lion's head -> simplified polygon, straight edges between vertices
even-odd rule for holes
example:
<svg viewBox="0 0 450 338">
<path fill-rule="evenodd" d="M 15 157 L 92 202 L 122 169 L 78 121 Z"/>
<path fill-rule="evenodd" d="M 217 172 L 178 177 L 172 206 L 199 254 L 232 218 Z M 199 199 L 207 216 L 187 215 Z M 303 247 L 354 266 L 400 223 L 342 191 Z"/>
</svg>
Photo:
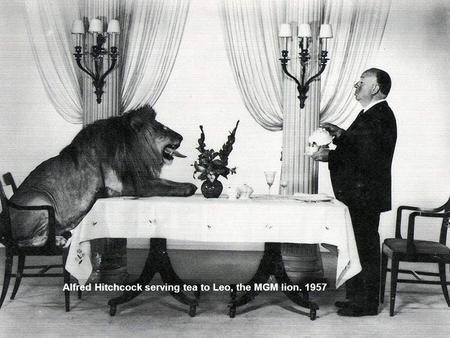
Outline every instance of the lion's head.
<svg viewBox="0 0 450 338">
<path fill-rule="evenodd" d="M 81 159 L 92 164 L 105 171 L 111 170 L 119 177 L 120 181 L 130 184 L 138 191 L 144 181 L 158 178 L 163 165 L 172 163 L 174 156 L 181 157 L 186 157 L 177 151 L 183 138 L 176 132 L 156 121 L 156 113 L 151 107 L 145 106 L 139 109 L 130 111 L 120 116 L 98 121 L 85 127 L 74 139 L 71 144 L 61 151 L 60 156 L 64 158 L 70 157 L 78 165 Z"/>
<path fill-rule="evenodd" d="M 159 122 L 155 120 L 156 114 L 151 107 L 146 106 L 140 109 L 131 111 L 122 117 L 128 120 L 130 125 L 139 137 L 140 141 L 139 143 L 147 145 L 149 150 L 155 158 L 161 158 L 161 164 L 169 164 L 173 161 L 174 157 L 186 157 L 177 151 L 177 149 L 180 145 L 182 140 L 182 136 Z"/>
</svg>

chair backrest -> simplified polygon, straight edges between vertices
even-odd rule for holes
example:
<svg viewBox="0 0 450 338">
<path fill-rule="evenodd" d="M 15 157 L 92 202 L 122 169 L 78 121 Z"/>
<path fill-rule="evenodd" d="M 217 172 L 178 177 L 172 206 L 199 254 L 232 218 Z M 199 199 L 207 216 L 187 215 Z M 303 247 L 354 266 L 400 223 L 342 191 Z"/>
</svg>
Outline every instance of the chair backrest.
<svg viewBox="0 0 450 338">
<path fill-rule="evenodd" d="M 13 177 L 11 173 L 9 172 L 8 172 L 3 175 L 3 181 L 6 186 L 11 186 L 12 190 L 13 194 L 14 193 L 17 191 L 17 187 Z"/>
<path fill-rule="evenodd" d="M 0 241 L 6 246 L 5 240 L 11 240 L 12 238 L 10 217 L 8 203 L 8 198 L 5 192 L 4 187 L 8 186 L 12 187 L 13 192 L 15 192 L 14 188 L 15 184 L 11 174 L 7 173 L 8 174 L 3 175 L 3 182 L 0 182 L 0 197 L 1 203 L 0 226 Z M 14 186 L 11 184 L 14 183 Z M 6 180 L 5 178 L 6 175 Z"/>
<path fill-rule="evenodd" d="M 59 248 L 56 247 L 55 238 L 55 212 L 53 207 L 48 205 L 34 206 L 18 205 L 10 201 L 5 191 L 5 187 L 10 186 L 15 194 L 17 187 L 11 174 L 12 173 L 7 172 L 2 177 L 4 182 L 0 182 L 0 195 L 2 210 L 0 216 L 0 242 L 6 246 L 18 246 L 12 235 L 11 208 L 17 211 L 46 211 L 48 215 L 48 240 L 43 246 L 37 247 L 43 251 L 47 250 L 48 253 L 58 252 Z M 20 247 L 24 249 L 24 246 Z"/>
<path fill-rule="evenodd" d="M 446 203 L 441 206 L 437 208 L 431 209 L 423 209 L 418 207 L 408 206 L 401 206 L 397 209 L 396 232 L 396 238 L 403 238 L 401 235 L 401 231 L 402 223 L 406 223 L 401 221 L 402 218 L 401 215 L 404 210 L 410 211 L 407 229 L 407 239 L 406 248 L 407 254 L 413 257 L 416 255 L 415 245 L 414 242 L 417 238 L 415 238 L 415 221 L 417 216 L 423 217 L 442 218 L 442 222 L 440 231 L 439 242 L 444 245 L 447 245 L 447 236 L 449 224 L 450 212 L 450 197 Z"/>
<path fill-rule="evenodd" d="M 450 216 L 449 218 L 450 210 L 450 197 L 449 199 L 442 207 L 444 214 L 447 214 L 447 216 L 443 218 L 440 235 L 440 243 L 445 244 L 446 244 L 447 238 L 448 229 L 450 226 Z"/>
</svg>

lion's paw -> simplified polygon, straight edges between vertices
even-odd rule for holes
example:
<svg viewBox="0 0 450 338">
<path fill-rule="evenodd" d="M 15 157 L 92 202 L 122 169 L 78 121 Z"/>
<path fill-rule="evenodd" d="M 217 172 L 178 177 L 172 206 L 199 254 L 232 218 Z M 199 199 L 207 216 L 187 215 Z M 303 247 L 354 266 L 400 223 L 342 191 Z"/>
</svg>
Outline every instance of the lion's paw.
<svg viewBox="0 0 450 338">
<path fill-rule="evenodd" d="M 197 189 L 197 186 L 191 183 L 186 183 L 185 186 L 185 191 L 184 195 L 186 196 L 190 196 L 194 194 Z"/>
<path fill-rule="evenodd" d="M 59 247 L 64 247 L 66 245 L 67 241 L 67 239 L 65 237 L 61 236 L 56 236 L 55 238 L 56 246 Z"/>
</svg>

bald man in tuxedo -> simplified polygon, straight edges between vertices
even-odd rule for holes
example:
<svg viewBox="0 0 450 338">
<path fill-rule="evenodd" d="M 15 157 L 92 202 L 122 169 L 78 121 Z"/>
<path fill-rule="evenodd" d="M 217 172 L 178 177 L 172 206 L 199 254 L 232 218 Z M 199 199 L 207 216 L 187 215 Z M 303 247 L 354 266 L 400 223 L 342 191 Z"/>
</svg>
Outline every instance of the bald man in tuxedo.
<svg viewBox="0 0 450 338">
<path fill-rule="evenodd" d="M 391 167 L 397 135 L 395 117 L 386 100 L 391 87 L 391 80 L 389 75 L 383 70 L 372 68 L 365 71 L 355 85 L 355 98 L 362 105 L 363 109 L 355 120 L 347 130 L 342 129 L 335 125 L 328 123 L 321 125 L 334 137 L 333 142 L 336 146 L 335 151 L 324 147 L 311 156 L 314 160 L 328 162 L 333 189 L 336 198 L 347 205 L 350 212 L 362 270 L 359 274 L 346 282 L 347 300 L 335 302 L 340 316 L 355 316 L 378 315 L 380 284 L 380 240 L 378 232 L 380 213 L 391 209 Z"/>
</svg>

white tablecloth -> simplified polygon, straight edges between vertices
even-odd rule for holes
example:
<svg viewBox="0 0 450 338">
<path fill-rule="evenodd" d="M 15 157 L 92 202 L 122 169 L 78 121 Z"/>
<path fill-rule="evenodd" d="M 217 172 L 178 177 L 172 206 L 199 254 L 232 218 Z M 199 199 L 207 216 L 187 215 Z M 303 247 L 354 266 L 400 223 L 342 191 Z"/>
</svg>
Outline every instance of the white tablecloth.
<svg viewBox="0 0 450 338">
<path fill-rule="evenodd" d="M 189 197 L 160 197 L 142 198 L 122 197 L 97 200 L 93 207 L 73 232 L 66 268 L 82 285 L 86 282 L 92 271 L 89 240 L 100 238 L 165 238 L 169 240 L 179 240 L 209 242 L 243 242 L 326 243 L 337 246 L 338 250 L 336 285 L 338 287 L 361 270 L 349 212 L 346 206 L 338 201 L 311 203 L 298 201 L 291 198 L 275 197 L 267 198 L 260 196 L 245 200 L 229 200 L 225 198 L 207 199 L 200 195 L 196 195 Z"/>
</svg>

